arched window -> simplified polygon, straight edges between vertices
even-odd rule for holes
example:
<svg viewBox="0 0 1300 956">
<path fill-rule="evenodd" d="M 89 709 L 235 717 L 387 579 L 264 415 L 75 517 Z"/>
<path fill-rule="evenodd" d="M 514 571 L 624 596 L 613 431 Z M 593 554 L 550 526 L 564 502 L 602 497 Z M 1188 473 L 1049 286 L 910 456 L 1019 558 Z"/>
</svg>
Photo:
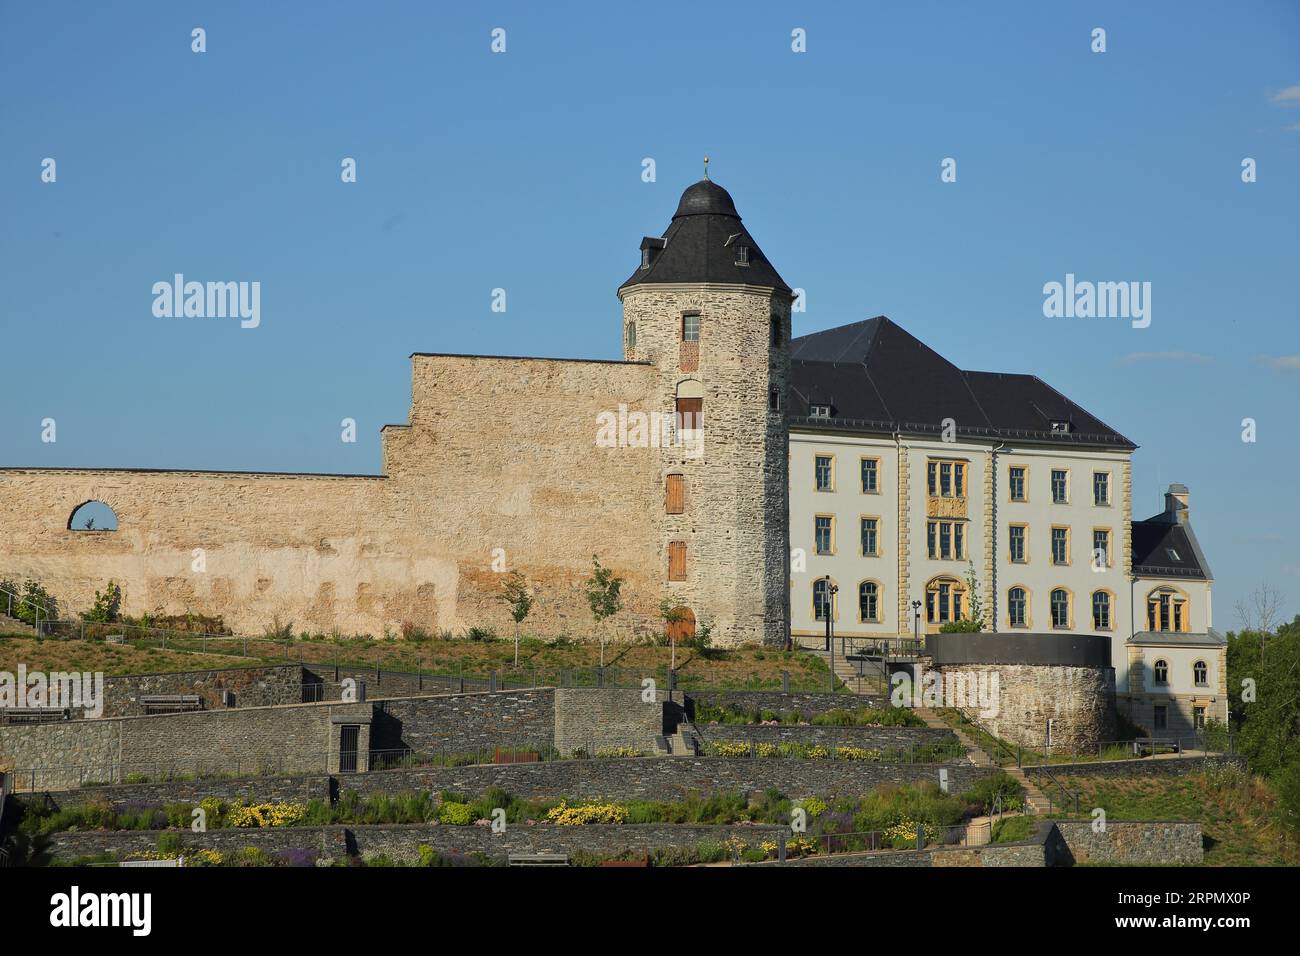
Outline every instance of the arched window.
<svg viewBox="0 0 1300 956">
<path fill-rule="evenodd" d="M 1186 595 L 1173 587 L 1164 586 L 1154 589 L 1148 595 L 1147 601 L 1148 615 L 1148 630 L 1159 632 L 1186 632 L 1190 630 L 1189 604 Z"/>
<path fill-rule="evenodd" d="M 1193 665 L 1194 684 L 1199 687 L 1204 687 L 1208 686 L 1208 668 L 1206 662 L 1202 660 L 1198 660 Z"/>
<path fill-rule="evenodd" d="M 1027 627 L 1028 613 L 1027 607 L 1028 603 L 1026 588 L 1016 586 L 1008 590 L 1008 622 L 1011 627 Z"/>
<path fill-rule="evenodd" d="M 636 349 L 636 322 L 628 322 L 626 329 L 626 347 L 629 349 Z"/>
<path fill-rule="evenodd" d="M 948 622 L 962 620 L 964 613 L 965 585 L 954 577 L 939 577 L 928 582 L 926 590 L 926 620 L 929 625 L 941 625 Z"/>
<path fill-rule="evenodd" d="M 829 586 L 828 581 L 824 578 L 817 578 L 813 584 L 813 603 L 814 619 L 818 621 L 825 621 L 833 611 L 833 602 L 831 594 L 828 590 Z"/>
<path fill-rule="evenodd" d="M 1092 606 L 1093 628 L 1097 630 L 1111 630 L 1111 596 L 1108 591 L 1100 590 L 1093 593 L 1092 598 Z"/>
<path fill-rule="evenodd" d="M 860 584 L 859 589 L 860 621 L 865 622 L 879 622 L 879 585 L 873 581 L 865 581 Z"/>
<path fill-rule="evenodd" d="M 1168 665 L 1165 660 L 1160 659 L 1155 662 L 1153 669 L 1154 673 L 1154 683 L 1158 685 L 1163 685 L 1168 683 Z"/>
<path fill-rule="evenodd" d="M 678 384 L 676 391 L 676 403 L 677 425 L 679 430 L 686 431 L 702 428 L 702 406 L 704 394 L 703 386 L 698 380 L 688 379 Z"/>
<path fill-rule="evenodd" d="M 1051 626 L 1055 629 L 1068 629 L 1070 625 L 1070 595 L 1067 589 L 1057 588 L 1051 591 L 1050 599 L 1051 615 Z"/>
<path fill-rule="evenodd" d="M 96 500 L 91 500 L 80 505 L 71 513 L 67 526 L 69 530 L 78 531 L 93 531 L 98 532 L 118 530 L 118 519 L 116 513 L 106 503 Z"/>
</svg>

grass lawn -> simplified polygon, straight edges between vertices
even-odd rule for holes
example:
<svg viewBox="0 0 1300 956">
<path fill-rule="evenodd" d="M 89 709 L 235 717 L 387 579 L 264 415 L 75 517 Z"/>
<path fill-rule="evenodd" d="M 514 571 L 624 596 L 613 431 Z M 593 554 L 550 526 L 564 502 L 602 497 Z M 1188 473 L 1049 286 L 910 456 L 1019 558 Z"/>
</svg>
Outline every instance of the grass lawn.
<svg viewBox="0 0 1300 956">
<path fill-rule="evenodd" d="M 0 637 L 0 670 L 16 674 L 19 663 L 25 665 L 28 671 L 67 671 L 102 672 L 107 675 L 134 673 L 150 673 L 218 667 L 238 666 L 242 661 L 224 655 L 195 653 L 86 641 L 37 640 L 29 637 Z"/>
<path fill-rule="evenodd" d="M 1223 769 L 1177 777 L 1154 776 L 1123 779 L 1080 776 L 1063 777 L 1065 785 L 1081 794 L 1081 808 L 1103 807 L 1111 819 L 1162 820 L 1187 819 L 1201 821 L 1206 839 L 1205 864 L 1212 866 L 1300 866 L 1300 846 L 1294 837 L 1287 837 L 1276 821 L 1276 795 L 1262 780 L 1233 770 Z"/>
<path fill-rule="evenodd" d="M 511 640 L 428 639 L 420 640 L 357 638 L 297 640 L 287 645 L 260 638 L 208 640 L 177 635 L 168 639 L 166 648 L 103 644 L 95 641 L 37 641 L 32 638 L 0 638 L 0 670 L 14 671 L 20 661 L 31 670 L 77 669 L 119 674 L 239 666 L 244 663 L 293 661 L 432 673 L 482 675 L 495 670 L 509 680 L 536 677 L 543 684 L 556 682 L 558 670 L 595 668 L 601 662 L 598 644 L 554 644 L 532 639 L 520 641 L 520 672 L 513 672 L 514 646 Z M 707 653 L 678 648 L 676 657 L 680 686 L 690 687 L 718 686 L 753 689 L 780 689 L 783 671 L 789 671 L 791 690 L 827 690 L 830 672 L 824 660 L 812 654 L 753 647 Z M 668 647 L 606 644 L 604 665 L 621 671 L 620 677 L 653 676 L 663 680 L 671 657 Z M 247 645 L 249 658 L 212 653 L 222 648 L 238 656 Z"/>
</svg>

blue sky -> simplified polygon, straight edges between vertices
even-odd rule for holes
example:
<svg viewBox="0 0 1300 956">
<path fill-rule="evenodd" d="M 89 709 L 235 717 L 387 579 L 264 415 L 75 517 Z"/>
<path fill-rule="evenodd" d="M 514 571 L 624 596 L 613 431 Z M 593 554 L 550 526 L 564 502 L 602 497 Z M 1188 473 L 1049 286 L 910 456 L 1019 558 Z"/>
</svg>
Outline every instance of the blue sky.
<svg viewBox="0 0 1300 956">
<path fill-rule="evenodd" d="M 412 350 L 619 358 L 621 326 L 615 288 L 635 267 L 641 235 L 660 234 L 706 153 L 768 257 L 808 298 L 796 335 L 885 313 L 963 368 L 1036 373 L 1136 442 L 1135 514 L 1158 512 L 1167 483 L 1188 483 L 1194 523 L 1216 573 L 1216 624 L 1235 627 L 1234 602 L 1265 580 L 1284 592 L 1286 616 L 1300 612 L 1300 513 L 1291 500 L 1300 481 L 1300 307 L 1295 287 L 1300 250 L 1300 6 L 1294 3 L 702 4 L 163 3 L 0 3 L 0 354 L 0 465 L 158 467 L 344 472 L 379 471 L 378 428 L 407 418 Z M 192 279 L 261 281 L 261 324 L 154 318 L 151 286 L 179 272 Z M 1141 330 L 1120 319 L 1045 319 L 1042 286 L 1069 273 L 1091 280 L 1152 282 L 1152 325 Z M 340 183 L 341 158 L 357 159 L 358 182 Z M 341 418 L 357 419 L 358 442 L 339 441 Z M 208 52 L 191 53 L 190 30 L 206 28 Z M 957 159 L 957 183 L 939 182 L 943 158 Z M 506 29 L 507 53 L 489 52 L 492 28 Z M 490 311 L 492 288 L 507 289 L 507 313 Z M 39 181 L 43 158 L 57 160 L 57 183 Z M 58 442 L 40 442 L 44 417 L 58 421 Z M 1107 30 L 1107 52 L 1090 52 L 1092 28 Z M 1241 182 L 1242 158 L 1257 160 L 1258 182 Z M 1240 441 L 1244 417 L 1257 419 L 1258 441 Z M 807 53 L 790 51 L 795 27 L 807 30 Z M 641 181 L 644 157 L 656 160 L 657 182 Z"/>
</svg>

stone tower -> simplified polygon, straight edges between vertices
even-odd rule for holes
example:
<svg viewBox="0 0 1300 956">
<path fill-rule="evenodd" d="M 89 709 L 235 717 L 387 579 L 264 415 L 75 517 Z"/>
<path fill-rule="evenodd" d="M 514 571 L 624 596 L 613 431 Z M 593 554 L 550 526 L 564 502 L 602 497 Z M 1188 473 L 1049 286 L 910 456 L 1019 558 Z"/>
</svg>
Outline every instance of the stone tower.
<svg viewBox="0 0 1300 956">
<path fill-rule="evenodd" d="M 618 290 L 624 311 L 624 352 L 626 360 L 648 362 L 657 370 L 651 405 L 680 424 L 677 443 L 658 449 L 659 483 L 664 502 L 657 506 L 664 592 L 676 607 L 688 609 L 699 624 L 711 627 L 714 644 L 731 646 L 748 643 L 784 644 L 789 632 L 788 438 L 783 409 L 789 369 L 792 291 L 763 254 L 744 225 L 728 192 L 707 178 L 687 188 L 664 236 L 642 239 L 640 266 Z"/>
</svg>

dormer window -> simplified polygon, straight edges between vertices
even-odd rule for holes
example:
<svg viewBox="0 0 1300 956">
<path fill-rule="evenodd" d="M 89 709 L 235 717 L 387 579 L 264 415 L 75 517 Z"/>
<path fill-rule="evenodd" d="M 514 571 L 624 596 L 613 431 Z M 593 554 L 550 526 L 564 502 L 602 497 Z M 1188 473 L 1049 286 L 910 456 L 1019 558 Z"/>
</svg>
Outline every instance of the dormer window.
<svg viewBox="0 0 1300 956">
<path fill-rule="evenodd" d="M 735 252 L 735 264 L 738 266 L 747 266 L 750 264 L 749 259 L 749 246 L 737 245 Z"/>
<path fill-rule="evenodd" d="M 650 237 L 644 237 L 641 244 L 641 270 L 649 269 L 654 263 L 657 257 L 666 246 L 666 240 L 662 238 Z"/>
<path fill-rule="evenodd" d="M 824 404 L 811 404 L 809 407 L 809 417 L 814 418 L 831 418 L 831 406 Z"/>
<path fill-rule="evenodd" d="M 1051 423 L 1051 432 L 1054 434 L 1068 434 L 1073 430 L 1070 422 L 1062 420 L 1053 420 Z"/>
</svg>

